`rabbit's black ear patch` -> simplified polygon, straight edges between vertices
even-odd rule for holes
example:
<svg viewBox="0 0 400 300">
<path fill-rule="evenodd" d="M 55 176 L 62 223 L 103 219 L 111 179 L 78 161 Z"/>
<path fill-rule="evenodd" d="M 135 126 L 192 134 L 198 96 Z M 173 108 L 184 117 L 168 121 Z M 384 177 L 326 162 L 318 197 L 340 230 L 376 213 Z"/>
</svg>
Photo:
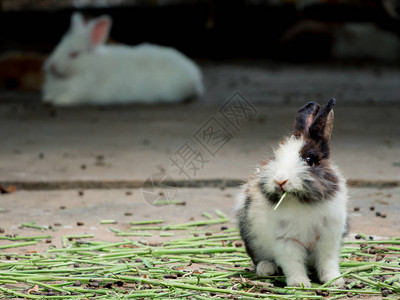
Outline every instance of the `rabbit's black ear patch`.
<svg viewBox="0 0 400 300">
<path fill-rule="evenodd" d="M 298 112 L 296 116 L 295 123 L 295 135 L 298 136 L 302 134 L 304 135 L 308 135 L 308 131 L 313 122 L 315 117 L 319 111 L 320 107 L 320 105 L 314 102 L 309 102 L 301 108 Z"/>
<path fill-rule="evenodd" d="M 309 129 L 309 134 L 310 138 L 316 141 L 320 141 L 322 139 L 329 141 L 332 131 L 334 118 L 333 107 L 337 101 L 332 97 L 322 108 L 318 113 L 314 120 Z"/>
</svg>

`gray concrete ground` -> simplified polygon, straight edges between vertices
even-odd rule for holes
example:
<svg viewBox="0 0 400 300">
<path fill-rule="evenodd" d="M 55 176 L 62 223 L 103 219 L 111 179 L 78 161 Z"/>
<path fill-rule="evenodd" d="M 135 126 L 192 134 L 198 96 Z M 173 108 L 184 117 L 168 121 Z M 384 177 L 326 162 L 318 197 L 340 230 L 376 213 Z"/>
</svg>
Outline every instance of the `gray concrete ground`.
<svg viewBox="0 0 400 300">
<path fill-rule="evenodd" d="M 124 230 L 132 220 L 162 218 L 169 222 L 182 222 L 191 218 L 200 219 L 202 211 L 212 211 L 217 207 L 232 216 L 233 199 L 238 188 L 225 188 L 249 176 L 260 160 L 272 153 L 272 149 L 292 128 L 294 115 L 301 105 L 310 100 L 325 101 L 333 95 L 337 100 L 334 131 L 332 138 L 332 156 L 352 185 L 349 209 L 352 216 L 352 228 L 350 239 L 357 231 L 376 236 L 398 236 L 400 231 L 400 145 L 399 132 L 400 98 L 400 71 L 394 68 L 378 66 L 282 66 L 265 62 L 235 62 L 215 64 L 202 62 L 208 92 L 200 99 L 189 104 L 144 106 L 140 105 L 101 108 L 91 107 L 47 109 L 38 104 L 39 96 L 14 93 L 0 94 L 0 133 L 2 137 L 0 151 L 0 183 L 4 187 L 14 183 L 17 187 L 16 193 L 0 195 L 0 225 L 7 234 L 33 234 L 38 232 L 17 228 L 20 223 L 34 221 L 38 224 L 54 226 L 52 245 L 60 246 L 62 234 L 93 232 L 99 239 L 114 240 L 115 236 L 108 229 L 109 225 L 99 225 L 100 220 L 113 218 L 119 222 L 114 226 Z M 151 189 L 148 177 L 157 179 L 165 177 L 179 186 L 190 184 L 193 188 L 178 188 L 175 198 L 186 202 L 185 206 L 154 207 L 143 199 L 142 183 L 147 182 L 146 189 Z M 197 150 L 196 160 L 180 169 L 172 163 L 175 159 L 181 167 L 184 154 L 188 155 L 190 149 Z M 232 97 L 238 90 L 246 98 Z M 210 128 L 220 131 L 218 135 L 210 135 Z M 244 115 L 238 104 L 243 104 L 248 114 Z M 376 211 L 386 214 L 386 218 L 375 216 Z M 228 114 L 230 108 L 239 115 Z M 372 205 L 376 206 L 375 211 L 368 209 Z M 126 216 L 125 212 L 132 212 L 133 216 Z M 43 244 L 41 249 L 46 249 L 49 244 Z M 84 222 L 83 226 L 77 226 L 77 222 Z"/>
</svg>

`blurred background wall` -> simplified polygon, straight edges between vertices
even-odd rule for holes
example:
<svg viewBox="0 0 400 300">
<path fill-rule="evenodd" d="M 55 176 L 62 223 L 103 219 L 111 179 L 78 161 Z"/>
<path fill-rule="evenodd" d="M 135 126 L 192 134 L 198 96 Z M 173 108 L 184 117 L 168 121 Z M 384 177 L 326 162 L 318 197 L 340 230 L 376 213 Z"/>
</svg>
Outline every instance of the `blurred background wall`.
<svg viewBox="0 0 400 300">
<path fill-rule="evenodd" d="M 1 0 L 0 31 L 0 52 L 12 50 L 27 50 L 48 53 L 57 43 L 68 27 L 70 15 L 73 11 L 80 10 L 88 16 L 96 16 L 102 14 L 110 14 L 114 20 L 111 36 L 114 41 L 133 45 L 145 41 L 174 46 L 191 56 L 218 58 L 228 58 L 244 56 L 280 59 L 313 60 L 332 57 L 332 46 L 340 30 L 345 31 L 347 23 L 372 24 L 383 34 L 391 33 L 397 36 L 400 28 L 397 1 L 337 0 L 157 0 Z M 371 43 L 370 47 L 379 51 L 378 45 L 374 44 L 373 33 L 366 33 Z"/>
<path fill-rule="evenodd" d="M 376 62 L 398 66 L 400 59 L 400 3 L 396 0 L 204 0 L 0 0 L 0 88 L 22 88 L 38 90 L 41 80 L 41 64 L 69 27 L 71 12 L 82 11 L 88 18 L 107 13 L 113 17 L 113 24 L 110 42 L 133 45 L 143 42 L 150 42 L 175 47 L 191 57 L 199 59 L 225 60 L 239 58 L 260 58 L 281 61 L 297 62 L 344 61 Z M 25 83 L 17 82 L 12 78 L 18 78 L 29 73 Z"/>
</svg>

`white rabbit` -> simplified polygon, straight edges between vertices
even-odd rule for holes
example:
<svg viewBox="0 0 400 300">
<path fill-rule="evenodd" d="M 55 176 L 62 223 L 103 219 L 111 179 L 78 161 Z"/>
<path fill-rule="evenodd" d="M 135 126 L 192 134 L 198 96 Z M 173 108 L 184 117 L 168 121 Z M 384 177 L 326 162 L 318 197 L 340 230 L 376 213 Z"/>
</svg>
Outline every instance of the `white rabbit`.
<svg viewBox="0 0 400 300">
<path fill-rule="evenodd" d="M 333 106 L 336 100 L 332 99 L 322 108 L 316 103 L 310 102 L 300 109 L 296 117 L 294 133 L 283 141 L 275 151 L 274 157 L 263 163 L 256 173 L 243 188 L 236 205 L 236 211 L 241 235 L 249 255 L 255 264 L 257 276 L 273 275 L 279 266 L 286 277 L 286 283 L 290 286 L 311 286 L 307 273 L 309 267 L 316 269 L 319 280 L 324 283 L 340 276 L 339 257 L 342 239 L 347 230 L 347 190 L 345 180 L 329 158 L 329 141 L 333 125 Z M 280 205 L 274 210 L 284 192 L 288 193 Z M 343 277 L 333 283 L 341 287 L 344 283 Z"/>
<path fill-rule="evenodd" d="M 137 46 L 115 45 L 105 45 L 112 22 L 110 16 L 102 16 L 85 23 L 81 13 L 74 13 L 71 18 L 71 25 L 69 30 L 63 37 L 60 43 L 44 64 L 45 76 L 45 82 L 43 86 L 43 101 L 57 105 L 102 104 L 131 103 L 178 102 L 194 96 L 202 95 L 203 89 L 202 74 L 196 64 L 181 53 L 172 48 L 149 44 L 142 44 Z"/>
</svg>

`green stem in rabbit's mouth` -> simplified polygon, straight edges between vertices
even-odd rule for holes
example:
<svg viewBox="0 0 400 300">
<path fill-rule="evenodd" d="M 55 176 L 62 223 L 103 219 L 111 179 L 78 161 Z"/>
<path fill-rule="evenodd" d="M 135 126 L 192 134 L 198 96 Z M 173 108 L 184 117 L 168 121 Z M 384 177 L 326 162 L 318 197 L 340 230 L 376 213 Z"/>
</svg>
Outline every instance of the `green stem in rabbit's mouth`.
<svg viewBox="0 0 400 300">
<path fill-rule="evenodd" d="M 276 205 L 273 210 L 275 211 L 281 203 L 285 197 L 287 193 L 288 192 L 284 192 L 279 201 Z"/>
</svg>

